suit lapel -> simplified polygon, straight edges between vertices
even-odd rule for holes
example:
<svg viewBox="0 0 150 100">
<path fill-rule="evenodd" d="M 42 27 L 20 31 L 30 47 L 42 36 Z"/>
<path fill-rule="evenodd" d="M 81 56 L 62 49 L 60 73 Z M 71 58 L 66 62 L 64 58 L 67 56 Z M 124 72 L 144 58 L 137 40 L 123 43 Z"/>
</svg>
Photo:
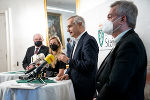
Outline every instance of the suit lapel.
<svg viewBox="0 0 150 100">
<path fill-rule="evenodd" d="M 117 48 L 122 42 L 124 38 L 125 38 L 130 34 L 134 33 L 136 32 L 132 29 L 128 31 L 120 40 L 116 45 Z"/>
<path fill-rule="evenodd" d="M 70 53 L 70 58 L 72 58 L 73 51 L 75 46 L 75 42 L 74 41 L 72 48 L 71 55 Z"/>
<path fill-rule="evenodd" d="M 33 54 L 34 56 L 35 46 L 33 46 L 31 52 L 32 56 Z"/>
<path fill-rule="evenodd" d="M 83 44 L 84 38 L 87 34 L 87 32 L 86 32 L 81 36 L 80 40 L 79 40 L 75 51 L 74 54 L 73 59 L 76 55 L 76 53 L 78 53 L 80 48 L 81 48 Z M 72 54 L 71 53 L 71 55 L 72 55 Z"/>
<path fill-rule="evenodd" d="M 43 46 L 41 46 L 37 54 L 40 54 L 42 51 Z"/>
<path fill-rule="evenodd" d="M 97 79 L 104 68 L 107 63 L 107 59 L 108 59 L 112 52 L 112 49 L 107 56 L 105 58 L 99 68 L 97 72 Z"/>
<path fill-rule="evenodd" d="M 121 39 L 116 45 L 116 46 L 113 51 L 112 49 L 110 52 L 106 57 L 100 66 L 98 71 L 97 72 L 97 78 L 98 78 L 102 71 L 105 67 L 107 63 L 107 58 L 108 60 L 110 55 L 111 56 L 117 49 L 122 42 L 124 38 L 125 38 L 130 34 L 135 33 L 133 29 L 132 29 L 128 31 Z M 112 57 L 112 59 L 113 59 L 113 58 Z"/>
<path fill-rule="evenodd" d="M 44 49 L 43 45 L 42 45 L 39 50 L 37 54 L 39 54 L 43 52 L 44 53 L 43 51 Z"/>
</svg>

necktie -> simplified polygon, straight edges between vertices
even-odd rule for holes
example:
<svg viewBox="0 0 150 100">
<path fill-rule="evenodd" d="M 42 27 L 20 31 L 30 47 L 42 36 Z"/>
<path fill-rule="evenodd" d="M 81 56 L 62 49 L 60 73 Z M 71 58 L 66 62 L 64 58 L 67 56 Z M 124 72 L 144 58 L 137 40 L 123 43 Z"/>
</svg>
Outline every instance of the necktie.
<svg viewBox="0 0 150 100">
<path fill-rule="evenodd" d="M 36 48 L 35 52 L 33 53 L 36 54 L 38 53 L 39 48 Z"/>
</svg>

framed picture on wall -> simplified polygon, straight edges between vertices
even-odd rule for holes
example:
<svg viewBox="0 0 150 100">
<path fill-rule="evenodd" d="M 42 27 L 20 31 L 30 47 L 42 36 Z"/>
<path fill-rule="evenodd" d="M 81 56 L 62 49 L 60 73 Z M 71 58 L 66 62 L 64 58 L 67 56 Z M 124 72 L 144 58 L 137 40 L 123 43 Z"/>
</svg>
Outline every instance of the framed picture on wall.
<svg viewBox="0 0 150 100">
<path fill-rule="evenodd" d="M 58 36 L 62 44 L 63 48 L 65 48 L 64 39 L 63 31 L 62 24 L 62 18 L 61 14 L 52 13 L 48 12 L 47 14 L 48 22 L 48 40 L 49 40 L 51 36 Z"/>
</svg>

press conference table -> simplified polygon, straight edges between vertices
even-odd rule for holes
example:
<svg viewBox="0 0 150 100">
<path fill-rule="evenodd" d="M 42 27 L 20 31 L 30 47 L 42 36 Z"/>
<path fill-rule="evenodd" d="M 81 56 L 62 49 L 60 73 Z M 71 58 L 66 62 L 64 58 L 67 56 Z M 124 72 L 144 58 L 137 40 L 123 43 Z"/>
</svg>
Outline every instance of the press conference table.
<svg viewBox="0 0 150 100">
<path fill-rule="evenodd" d="M 1 72 L 0 75 L 0 83 L 3 82 L 11 80 L 18 79 L 20 75 L 24 75 L 24 71 L 13 71 L 9 72 Z"/>
<path fill-rule="evenodd" d="M 27 84 L 25 83 L 17 83 L 16 80 L 12 80 L 10 81 L 2 82 L 0 85 L 0 100 L 75 100 L 74 90 L 73 88 L 72 81 L 70 80 L 56 81 L 56 83 L 46 83 L 48 84 L 35 89 L 26 89 L 14 88 L 10 88 L 10 86 L 19 84 Z"/>
</svg>

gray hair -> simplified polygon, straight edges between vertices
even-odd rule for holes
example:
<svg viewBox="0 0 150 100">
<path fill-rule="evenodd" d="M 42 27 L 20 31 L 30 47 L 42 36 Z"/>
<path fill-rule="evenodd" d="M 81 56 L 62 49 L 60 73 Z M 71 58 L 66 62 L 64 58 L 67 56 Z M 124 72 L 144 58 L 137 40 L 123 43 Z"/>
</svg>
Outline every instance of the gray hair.
<svg viewBox="0 0 150 100">
<path fill-rule="evenodd" d="M 134 29 L 136 25 L 136 21 L 138 13 L 138 10 L 135 4 L 132 3 L 134 2 L 128 1 L 117 1 L 113 3 L 113 5 L 112 3 L 110 7 L 113 8 L 111 7 L 117 6 L 116 11 L 116 12 L 118 15 L 119 16 L 126 16 L 127 18 L 127 22 L 128 26 Z"/>
<path fill-rule="evenodd" d="M 40 35 L 41 39 L 44 40 L 42 35 L 38 33 L 36 33 L 35 35 L 34 33 L 33 39 L 33 41 L 36 35 Z"/>
<path fill-rule="evenodd" d="M 81 22 L 83 27 L 85 28 L 85 22 L 83 17 L 76 15 L 74 16 L 70 16 L 72 17 L 68 18 L 68 20 L 72 18 L 74 19 L 74 22 L 72 23 L 77 24 L 80 22 Z"/>
</svg>

